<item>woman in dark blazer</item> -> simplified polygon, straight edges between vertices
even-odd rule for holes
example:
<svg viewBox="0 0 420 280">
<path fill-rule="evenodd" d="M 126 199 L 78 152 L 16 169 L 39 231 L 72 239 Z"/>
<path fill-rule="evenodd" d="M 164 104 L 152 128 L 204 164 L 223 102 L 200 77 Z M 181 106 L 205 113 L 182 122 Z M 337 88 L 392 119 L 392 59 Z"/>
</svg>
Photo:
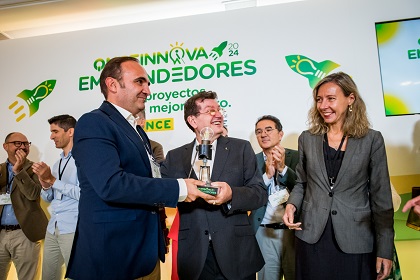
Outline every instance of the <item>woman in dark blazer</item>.
<svg viewBox="0 0 420 280">
<path fill-rule="evenodd" d="M 393 210 L 387 161 L 383 137 L 380 132 L 372 130 L 367 117 L 365 105 L 354 82 L 349 75 L 339 72 L 325 77 L 313 89 L 313 105 L 309 113 L 309 130 L 302 133 L 299 138 L 299 163 L 296 169 L 297 181 L 288 201 L 283 219 L 285 224 L 296 231 L 296 279 L 384 279 L 389 273 L 392 265 L 394 232 L 393 227 Z"/>
</svg>

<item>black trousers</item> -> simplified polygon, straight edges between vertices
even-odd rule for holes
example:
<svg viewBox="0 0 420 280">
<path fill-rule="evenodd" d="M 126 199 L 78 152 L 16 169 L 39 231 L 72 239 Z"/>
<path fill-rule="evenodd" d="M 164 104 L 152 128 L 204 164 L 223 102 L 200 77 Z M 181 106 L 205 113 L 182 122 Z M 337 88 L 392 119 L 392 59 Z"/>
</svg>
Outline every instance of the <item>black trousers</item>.
<svg viewBox="0 0 420 280">
<path fill-rule="evenodd" d="M 212 245 L 212 242 L 210 240 L 206 259 L 204 267 L 199 277 L 199 280 L 228 280 L 222 273 L 219 266 L 215 256 L 214 249 Z M 253 280 L 257 279 L 255 274 L 245 278 L 242 280 Z"/>
</svg>

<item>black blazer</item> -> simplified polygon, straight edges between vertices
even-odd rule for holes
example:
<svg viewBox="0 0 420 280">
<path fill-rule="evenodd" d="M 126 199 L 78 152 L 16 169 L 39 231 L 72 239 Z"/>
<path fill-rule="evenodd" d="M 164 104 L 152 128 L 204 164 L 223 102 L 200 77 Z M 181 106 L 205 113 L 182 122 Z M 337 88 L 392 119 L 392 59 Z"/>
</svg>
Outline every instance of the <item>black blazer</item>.
<svg viewBox="0 0 420 280">
<path fill-rule="evenodd" d="M 231 208 L 210 205 L 201 199 L 191 203 L 179 203 L 178 208 L 180 219 L 178 258 L 178 274 L 181 279 L 193 280 L 198 278 L 203 268 L 206 258 L 209 245 L 209 235 L 210 233 L 216 258 L 223 274 L 229 279 L 242 279 L 255 273 L 263 267 L 264 261 L 256 240 L 247 211 L 259 208 L 267 202 L 267 192 L 260 173 L 257 167 L 255 155 L 248 141 L 227 137 L 218 137 L 217 145 L 211 178 L 212 182 L 221 181 L 228 183 L 232 189 L 232 200 L 230 204 Z M 161 171 L 163 177 L 187 178 L 191 168 L 191 158 L 195 141 L 167 153 L 166 160 L 162 163 Z M 198 178 L 193 171 L 191 177 Z"/>
</svg>

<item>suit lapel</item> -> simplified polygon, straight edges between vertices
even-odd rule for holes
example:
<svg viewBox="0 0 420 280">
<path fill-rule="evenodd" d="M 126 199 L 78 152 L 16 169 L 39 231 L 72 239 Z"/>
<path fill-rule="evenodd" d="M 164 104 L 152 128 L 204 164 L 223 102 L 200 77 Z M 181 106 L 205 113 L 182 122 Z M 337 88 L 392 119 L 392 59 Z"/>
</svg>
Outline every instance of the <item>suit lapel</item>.
<svg viewBox="0 0 420 280">
<path fill-rule="evenodd" d="M 23 165 L 22 170 L 26 170 L 25 171 L 30 168 L 31 168 L 31 162 L 27 159 L 26 159 L 24 164 Z M 14 178 L 13 180 L 11 193 L 13 193 L 17 188 L 17 184 Z M 7 179 L 8 181 L 8 178 Z"/>
<path fill-rule="evenodd" d="M 218 138 L 217 143 L 216 152 L 211 176 L 211 180 L 214 181 L 219 181 L 219 179 L 225 168 L 226 162 L 227 162 L 231 147 L 229 138 L 227 137 L 222 137 L 222 136 Z"/>
<path fill-rule="evenodd" d="M 137 133 L 134 129 L 112 104 L 106 101 L 98 108 L 109 116 L 110 120 L 117 124 L 117 125 L 122 131 L 134 144 L 138 150 L 141 155 L 141 158 L 145 164 L 147 166 L 151 169 L 148 155 L 144 145 L 142 141 Z M 146 135 L 144 141 L 149 140 Z"/>
<path fill-rule="evenodd" d="M 331 191 L 329 187 L 329 181 L 327 172 L 325 164 L 324 155 L 323 151 L 324 151 L 323 147 L 324 141 L 323 135 L 317 135 L 315 138 L 315 143 L 314 147 L 316 156 L 318 160 L 318 163 L 320 167 L 323 179 L 328 183 L 323 185 L 327 186 L 329 192 L 330 191 Z"/>
<path fill-rule="evenodd" d="M 191 164 L 191 159 L 193 151 L 194 152 L 194 156 L 196 156 L 196 152 L 193 150 L 195 143 L 196 140 L 194 139 L 191 143 L 185 146 L 185 150 L 184 155 L 182 159 L 183 166 L 186 174 L 186 177 L 197 179 L 199 178 L 192 167 L 194 166 Z M 191 170 L 191 175 L 190 173 Z"/>
<path fill-rule="evenodd" d="M 287 166 L 291 166 L 291 162 L 292 158 L 290 156 L 290 150 L 286 148 L 285 149 L 285 165 Z"/>
<path fill-rule="evenodd" d="M 6 191 L 6 187 L 8 182 L 7 173 L 6 171 L 7 165 L 6 163 L 2 163 L 0 166 L 0 179 L 1 193 L 5 193 Z"/>
<path fill-rule="evenodd" d="M 339 182 L 340 182 L 345 173 L 347 168 L 351 165 L 352 159 L 356 149 L 357 145 L 356 139 L 351 137 L 349 137 L 347 141 L 347 144 L 342 163 L 336 179 L 335 186 L 339 186 Z M 354 163 L 352 164 L 356 164 L 358 163 Z"/>
<path fill-rule="evenodd" d="M 266 167 L 264 159 L 264 155 L 263 152 L 261 152 L 256 155 L 257 163 L 258 167 L 260 168 L 261 174 L 264 174 L 265 172 Z"/>
</svg>

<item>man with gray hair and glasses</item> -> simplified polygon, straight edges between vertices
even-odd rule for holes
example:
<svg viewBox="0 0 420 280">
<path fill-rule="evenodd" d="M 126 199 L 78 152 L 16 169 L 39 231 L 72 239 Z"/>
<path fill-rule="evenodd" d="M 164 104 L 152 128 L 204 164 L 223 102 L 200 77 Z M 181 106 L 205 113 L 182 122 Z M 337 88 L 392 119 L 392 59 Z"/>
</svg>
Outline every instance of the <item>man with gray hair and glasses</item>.
<svg viewBox="0 0 420 280">
<path fill-rule="evenodd" d="M 0 279 L 7 279 L 12 260 L 16 268 L 18 279 L 39 279 L 39 275 L 41 262 L 40 256 L 41 240 L 44 239 L 48 221 L 46 216 L 40 205 L 40 199 L 41 185 L 36 174 L 31 169 L 33 162 L 27 159 L 30 149 L 31 142 L 28 142 L 27 137 L 21 133 L 17 132 L 12 132 L 6 136 L 3 147 L 7 153 L 8 157 L 5 162 L 0 164 L 0 210 L 1 214 L 0 247 Z"/>
</svg>

